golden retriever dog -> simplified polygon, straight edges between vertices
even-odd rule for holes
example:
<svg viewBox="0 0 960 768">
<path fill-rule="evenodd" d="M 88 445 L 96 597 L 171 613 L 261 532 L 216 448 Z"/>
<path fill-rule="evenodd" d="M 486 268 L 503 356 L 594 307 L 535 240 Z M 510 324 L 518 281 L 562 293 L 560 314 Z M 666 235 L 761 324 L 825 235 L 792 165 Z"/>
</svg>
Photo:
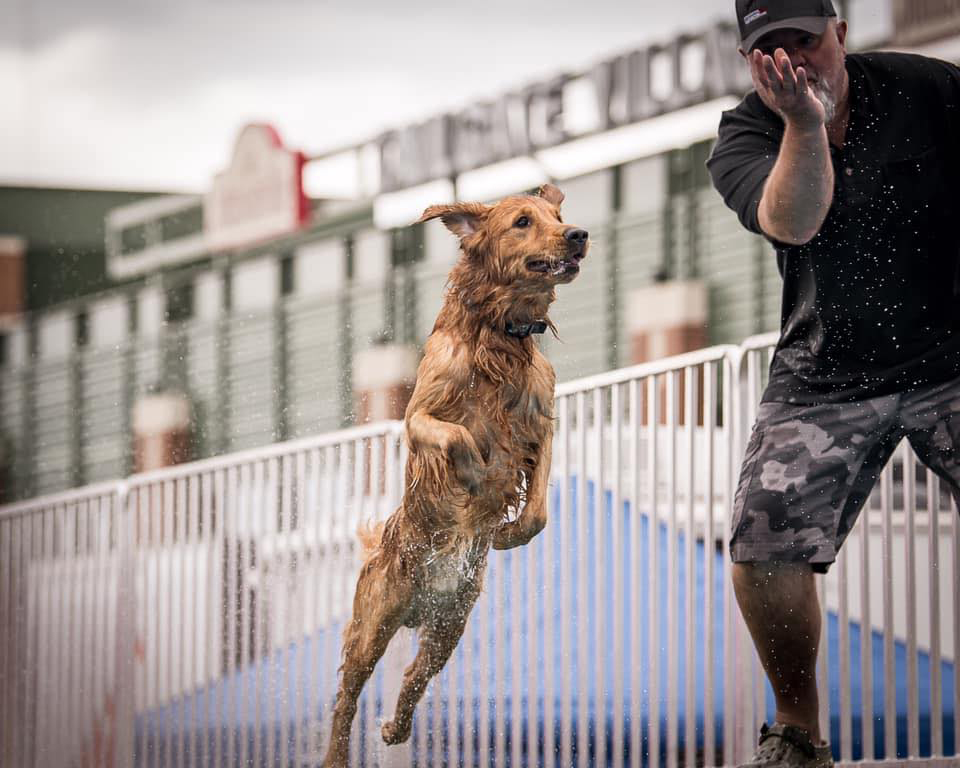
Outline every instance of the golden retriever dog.
<svg viewBox="0 0 960 768">
<path fill-rule="evenodd" d="M 402 626 L 419 629 L 419 652 L 406 670 L 393 719 L 382 726 L 382 739 L 393 746 L 408 739 L 415 707 L 431 678 L 441 670 L 458 642 L 481 588 L 489 549 L 507 549 L 525 544 L 544 528 L 553 431 L 554 371 L 531 336 L 555 328 L 547 315 L 558 284 L 572 282 L 588 249 L 588 232 L 562 223 L 559 209 L 564 194 L 548 183 L 534 195 L 511 196 L 494 205 L 463 203 L 427 207 L 419 222 L 438 218 L 460 239 L 461 255 L 449 274 L 444 303 L 426 345 L 404 421 L 409 450 L 402 505 L 382 524 L 362 537 L 369 553 L 358 578 L 352 616 L 344 632 L 342 663 L 328 749 L 323 766 L 333 768 L 347 765 L 349 736 L 358 696 L 396 631 Z"/>
</svg>

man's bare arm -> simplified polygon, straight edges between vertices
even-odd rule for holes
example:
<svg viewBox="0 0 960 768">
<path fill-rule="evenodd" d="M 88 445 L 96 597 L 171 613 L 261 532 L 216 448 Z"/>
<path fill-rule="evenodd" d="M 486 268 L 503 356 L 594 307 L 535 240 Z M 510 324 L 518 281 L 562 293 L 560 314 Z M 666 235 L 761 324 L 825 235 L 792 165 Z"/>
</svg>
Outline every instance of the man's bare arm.
<svg viewBox="0 0 960 768">
<path fill-rule="evenodd" d="M 765 185 L 758 212 L 760 228 L 770 237 L 780 242 L 797 245 L 806 243 L 816 235 L 823 223 L 831 204 L 834 179 L 825 130 L 821 127 L 818 131 L 794 129 L 788 124 L 776 163 Z"/>
<path fill-rule="evenodd" d="M 750 57 L 751 69 L 758 92 L 765 103 L 784 118 L 785 130 L 778 157 L 764 187 L 758 210 L 760 228 L 770 237 L 783 243 L 802 244 L 813 238 L 823 224 L 832 202 L 834 178 L 825 123 L 824 107 L 810 90 L 803 67 L 794 72 L 787 56 L 781 48 L 775 52 L 775 59 L 756 51 Z"/>
</svg>

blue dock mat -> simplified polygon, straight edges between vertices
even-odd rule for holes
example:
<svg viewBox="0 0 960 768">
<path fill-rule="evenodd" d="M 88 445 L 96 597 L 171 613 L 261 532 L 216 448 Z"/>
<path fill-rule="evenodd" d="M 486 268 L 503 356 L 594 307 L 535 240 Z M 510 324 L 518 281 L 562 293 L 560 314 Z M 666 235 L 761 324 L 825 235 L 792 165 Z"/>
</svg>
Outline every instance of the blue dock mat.
<svg viewBox="0 0 960 768">
<path fill-rule="evenodd" d="M 488 637 L 481 637 L 475 615 L 453 657 L 462 660 L 465 643 L 473 643 L 473 660 L 479 660 L 484 642 L 491 660 L 497 640 L 503 644 L 504 723 L 508 739 L 514 711 L 523 720 L 522 731 L 525 739 L 530 700 L 536 701 L 538 745 L 523 745 L 522 752 L 534 766 L 543 744 L 544 724 L 541 719 L 545 673 L 569 664 L 574 724 L 581 705 L 588 708 L 591 752 L 598 724 L 603 724 L 608 758 L 612 747 L 614 675 L 621 677 L 627 755 L 632 718 L 640 716 L 645 741 L 649 712 L 650 666 L 649 631 L 645 626 L 639 639 L 640 656 L 633 659 L 631 631 L 633 605 L 646 617 L 650 599 L 649 556 L 650 517 L 623 504 L 620 540 L 612 541 L 612 497 L 606 493 L 603 516 L 594 515 L 594 490 L 589 483 L 585 542 L 578 542 L 576 519 L 576 486 L 573 480 L 565 566 L 556 556 L 561 546 L 561 526 L 555 513 L 548 528 L 524 549 L 491 554 L 485 587 L 492 598 L 487 606 L 502 605 L 498 621 L 487 621 Z M 320 648 L 339 648 L 339 624 L 276 651 L 269 658 L 161 707 L 139 714 L 136 723 L 137 762 L 146 766 L 162 750 L 168 733 L 179 737 L 182 722 L 190 723 L 194 740 L 235 739 L 235 750 L 252 754 L 254 724 L 259 715 L 261 758 L 267 764 L 265 749 L 271 728 L 278 756 L 285 751 L 292 758 L 292 745 L 285 744 L 291 701 L 335 675 L 340 657 L 319 659 Z M 696 749 L 702 749 L 705 739 L 703 678 L 705 653 L 712 654 L 715 680 L 715 745 L 722 744 L 724 651 L 722 630 L 723 578 L 721 553 L 711 546 L 709 552 L 714 559 L 714 627 L 703 627 L 706 553 L 702 539 L 694 546 L 693 579 L 695 603 Z M 431 689 L 444 713 L 454 704 L 460 731 L 484 703 L 474 699 L 464 708 L 464 674 L 471 674 L 474 692 L 485 675 L 488 690 L 495 690 L 495 665 L 482 670 L 477 663 L 465 673 L 462 664 L 448 665 Z M 658 652 L 661 745 L 666 736 L 667 604 L 668 528 L 658 526 L 660 638 Z M 862 695 L 860 625 L 849 621 L 850 685 L 854 760 L 863 756 L 860 719 Z M 623 663 L 615 669 L 611 631 L 597 648 L 594 621 L 613 627 L 614 546 L 622 547 L 623 625 Z M 872 631 L 874 755 L 884 759 L 883 707 L 888 692 L 883 688 L 883 636 Z M 829 652 L 831 742 L 839 745 L 839 620 L 830 612 L 825 628 Z M 928 653 L 917 654 L 920 755 L 930 755 L 931 660 Z M 895 644 L 895 691 L 897 718 L 897 758 L 906 756 L 907 652 L 904 643 Z M 687 633 L 685 603 L 689 580 L 684 537 L 680 534 L 675 548 L 677 585 L 676 636 L 678 647 L 685 647 Z M 536 634 L 536 659 L 524 658 L 516 671 L 509 654 L 513 600 L 521 600 L 521 647 L 526 649 L 531 620 Z M 944 754 L 954 754 L 953 707 L 954 666 L 941 661 Z M 561 617 L 568 626 L 588 622 L 587 645 L 579 649 L 576 631 L 569 639 L 569 658 L 561 658 Z M 628 550 L 635 524 L 640 526 L 640 584 L 631 584 Z M 683 739 L 687 668 L 682 654 L 678 661 L 677 718 Z M 394 703 L 381 701 L 379 684 L 372 678 L 363 695 L 372 699 L 377 712 L 392 713 Z M 634 665 L 639 665 L 643 705 L 636 714 L 630 710 Z M 553 614 L 553 658 L 545 659 L 544 619 L 548 610 Z M 418 718 L 415 728 L 427 727 L 432 737 L 446 739 L 446 714 L 436 728 Z M 566 568 L 573 601 L 561 606 L 561 567 Z M 513 673 L 521 676 L 522 699 L 516 708 L 511 700 Z M 586 578 L 588 599 L 583 611 L 576 598 L 579 579 Z M 520 584 L 511 583 L 513 557 L 520 557 Z M 597 697 L 597 670 L 602 668 L 605 695 L 601 703 Z M 586 664 L 587 688 L 579 690 L 579 659 Z M 530 664 L 537 664 L 537 691 L 529 691 Z M 321 719 L 330 705 L 326 700 L 306 717 Z M 545 539 L 550 535 L 554 562 L 544 562 Z M 457 674 L 455 701 L 448 700 L 450 674 Z M 598 574 L 604 579 L 604 601 L 596 602 Z M 773 697 L 767 685 L 767 719 L 773 719 Z M 552 579 L 552 604 L 548 606 L 543 585 Z M 597 536 L 603 533 L 602 563 L 597 564 Z M 559 490 L 554 488 L 554 510 L 559 509 Z M 493 700 L 486 702 L 493 723 Z M 554 723 L 557 742 L 560 736 L 559 723 Z M 559 697 L 553 711 L 560 713 Z"/>
</svg>

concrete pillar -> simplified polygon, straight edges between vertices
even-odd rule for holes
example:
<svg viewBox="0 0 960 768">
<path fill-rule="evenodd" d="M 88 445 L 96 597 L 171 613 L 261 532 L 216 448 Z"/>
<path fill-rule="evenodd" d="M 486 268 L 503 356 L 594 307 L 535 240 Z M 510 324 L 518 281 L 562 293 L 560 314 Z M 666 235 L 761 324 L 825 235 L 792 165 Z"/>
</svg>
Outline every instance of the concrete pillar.
<svg viewBox="0 0 960 768">
<path fill-rule="evenodd" d="M 626 310 L 631 339 L 631 363 L 641 363 L 703 348 L 707 345 L 707 292 L 705 283 L 698 281 L 673 281 L 652 284 L 633 291 L 629 298 Z"/>
<path fill-rule="evenodd" d="M 166 393 L 144 396 L 138 399 L 133 407 L 132 422 L 134 441 L 134 472 L 141 472 L 181 463 L 190 459 L 190 403 L 185 395 L 178 393 Z"/>
<path fill-rule="evenodd" d="M 419 352 L 415 346 L 389 343 L 370 347 L 356 353 L 353 362 L 353 386 L 355 422 L 360 424 L 390 419 L 403 419 L 406 407 L 412 393 L 419 361 Z"/>
<path fill-rule="evenodd" d="M 3 432 L 0 432 L 0 504 L 12 501 L 14 494 L 13 472 L 14 462 L 14 452 L 12 440 L 6 436 Z"/>
<path fill-rule="evenodd" d="M 0 321 L 6 316 L 16 316 L 24 310 L 25 298 L 25 279 L 24 275 L 25 267 L 24 258 L 26 243 L 22 238 L 13 236 L 0 236 Z M 1 328 L 4 323 L 0 322 Z"/>
<path fill-rule="evenodd" d="M 706 284 L 700 281 L 672 281 L 652 284 L 634 291 L 630 296 L 625 311 L 628 318 L 632 363 L 643 363 L 701 349 L 708 345 L 706 327 L 708 302 Z M 702 423 L 703 414 L 702 375 L 701 371 L 695 383 L 697 390 L 695 413 L 697 423 Z M 679 423 L 684 423 L 684 375 L 681 371 L 678 383 L 679 395 L 677 406 Z M 660 404 L 660 423 L 667 423 L 668 418 L 663 409 L 666 402 L 666 379 L 661 377 L 658 399 Z M 643 424 L 647 419 L 646 391 L 643 392 Z"/>
</svg>

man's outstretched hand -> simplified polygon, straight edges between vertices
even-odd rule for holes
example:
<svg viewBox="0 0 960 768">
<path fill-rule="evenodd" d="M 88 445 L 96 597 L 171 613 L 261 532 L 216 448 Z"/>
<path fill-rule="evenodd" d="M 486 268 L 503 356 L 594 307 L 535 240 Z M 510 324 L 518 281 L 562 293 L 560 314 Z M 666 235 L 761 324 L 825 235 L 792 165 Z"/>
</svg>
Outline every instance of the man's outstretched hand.
<svg viewBox="0 0 960 768">
<path fill-rule="evenodd" d="M 751 71 L 758 94 L 768 107 L 782 116 L 785 121 L 800 129 L 807 130 L 815 129 L 826 122 L 826 110 L 811 88 L 803 67 L 798 67 L 795 71 L 784 49 L 778 47 L 772 56 L 763 54 L 760 50 L 755 50 L 749 54 Z"/>
</svg>

